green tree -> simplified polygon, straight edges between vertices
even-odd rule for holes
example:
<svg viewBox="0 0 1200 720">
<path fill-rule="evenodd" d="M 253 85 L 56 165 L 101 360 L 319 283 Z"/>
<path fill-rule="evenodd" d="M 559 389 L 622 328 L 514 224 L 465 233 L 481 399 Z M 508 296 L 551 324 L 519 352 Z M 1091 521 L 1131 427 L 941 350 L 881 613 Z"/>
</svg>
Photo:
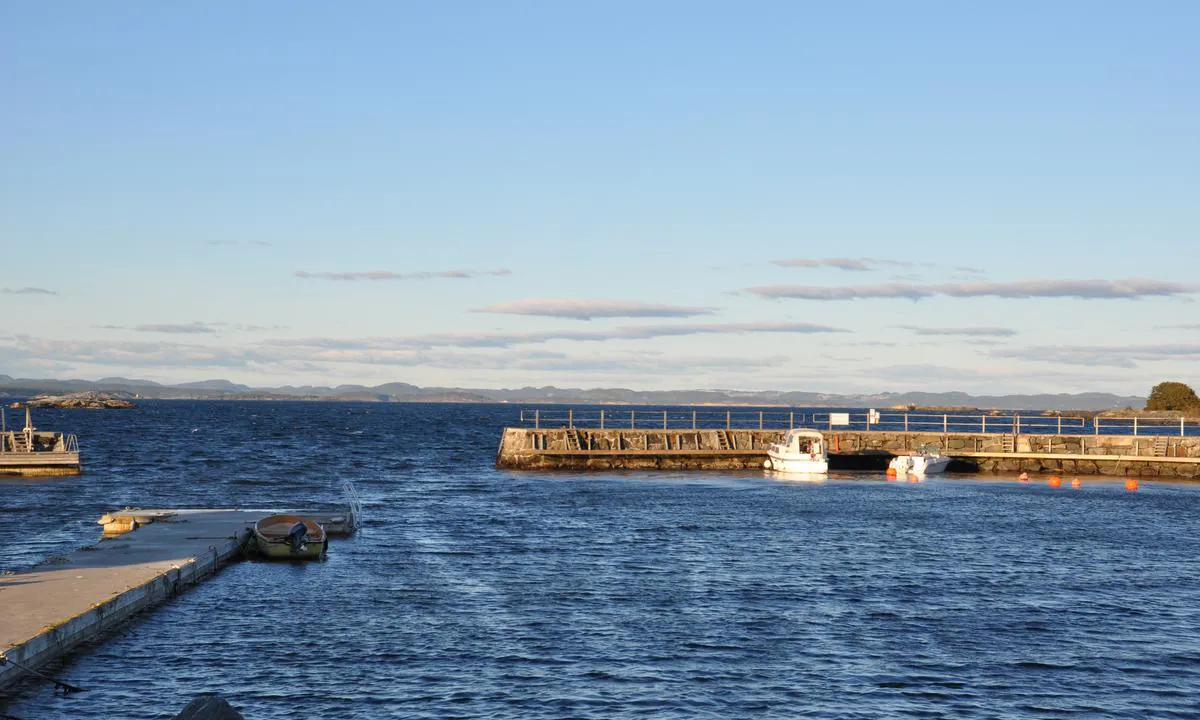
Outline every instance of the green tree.
<svg viewBox="0 0 1200 720">
<path fill-rule="evenodd" d="M 1180 382 L 1163 382 L 1154 386 L 1147 401 L 1145 410 L 1168 410 L 1179 411 L 1200 409 L 1200 398 L 1190 386 Z"/>
</svg>

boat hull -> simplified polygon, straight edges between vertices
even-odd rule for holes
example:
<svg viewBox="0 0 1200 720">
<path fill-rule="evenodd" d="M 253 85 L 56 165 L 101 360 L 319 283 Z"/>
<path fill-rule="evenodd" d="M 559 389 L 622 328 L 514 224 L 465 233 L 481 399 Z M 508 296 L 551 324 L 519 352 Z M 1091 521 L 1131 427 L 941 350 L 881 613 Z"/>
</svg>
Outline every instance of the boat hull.
<svg viewBox="0 0 1200 720">
<path fill-rule="evenodd" d="M 316 542 L 308 542 L 300 551 L 294 552 L 287 543 L 272 542 L 255 533 L 256 546 L 261 556 L 270 559 L 291 559 L 295 560 L 312 559 L 318 559 L 326 553 L 327 539 Z"/>
<path fill-rule="evenodd" d="M 895 475 L 911 475 L 922 476 L 942 473 L 951 461 L 950 457 L 938 455 L 901 455 L 893 459 L 889 465 L 889 469 L 894 471 Z"/>
<path fill-rule="evenodd" d="M 785 473 L 820 474 L 826 474 L 828 470 L 828 459 L 819 457 L 814 458 L 807 455 L 796 458 L 784 456 L 769 452 L 768 459 L 763 465 L 768 469 Z"/>
</svg>

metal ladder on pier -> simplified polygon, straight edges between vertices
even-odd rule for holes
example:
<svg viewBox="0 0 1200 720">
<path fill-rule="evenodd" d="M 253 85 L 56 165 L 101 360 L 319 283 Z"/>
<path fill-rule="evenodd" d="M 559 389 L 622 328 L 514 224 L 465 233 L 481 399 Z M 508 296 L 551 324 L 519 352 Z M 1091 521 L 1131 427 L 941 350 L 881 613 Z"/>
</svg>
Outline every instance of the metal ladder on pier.
<svg viewBox="0 0 1200 720">
<path fill-rule="evenodd" d="M 1002 451 L 1008 453 L 1013 453 L 1016 449 L 1016 440 L 1014 435 L 1010 434 L 1005 434 L 1001 436 L 1002 446 Z"/>
<path fill-rule="evenodd" d="M 718 430 L 717 432 L 719 448 L 722 450 L 728 450 L 732 449 L 732 439 L 728 430 Z"/>
<path fill-rule="evenodd" d="M 577 451 L 581 450 L 581 442 L 579 432 L 577 429 L 571 428 L 566 429 L 566 446 L 568 450 Z"/>
<path fill-rule="evenodd" d="M 1160 436 L 1155 438 L 1153 446 L 1153 457 L 1166 457 L 1168 453 L 1168 440 L 1165 436 Z"/>
</svg>

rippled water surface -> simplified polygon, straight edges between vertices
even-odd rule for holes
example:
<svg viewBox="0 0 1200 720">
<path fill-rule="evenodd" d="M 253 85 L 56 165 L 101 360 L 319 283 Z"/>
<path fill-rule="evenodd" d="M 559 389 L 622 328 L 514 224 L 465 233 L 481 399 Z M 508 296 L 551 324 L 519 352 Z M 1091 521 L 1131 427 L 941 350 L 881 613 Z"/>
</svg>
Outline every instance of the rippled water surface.
<svg viewBox="0 0 1200 720">
<path fill-rule="evenodd" d="M 516 408 L 506 406 L 157 402 L 129 412 L 45 411 L 34 417 L 40 427 L 78 432 L 88 472 L 76 478 L 0 482 L 0 570 L 18 570 L 96 539 L 100 514 L 124 506 L 303 506 L 338 501 L 342 479 L 353 480 L 365 502 L 366 526 L 356 538 L 333 542 L 327 562 L 303 564 L 238 563 L 144 616 L 107 641 L 78 653 L 58 673 L 89 691 L 61 697 L 42 684 L 29 685 L 0 711 L 21 718 L 169 718 L 199 692 L 219 691 L 251 718 L 324 718 L 1169 717 L 1200 716 L 1200 494 L 1193 486 L 1151 483 L 1130 494 L 1117 482 L 1087 479 L 1078 491 L 1001 478 L 943 477 L 916 484 L 888 482 L 874 474 L 837 474 L 825 483 L 784 482 L 758 473 L 511 474 L 492 467 L 501 427 L 516 420 Z"/>
</svg>

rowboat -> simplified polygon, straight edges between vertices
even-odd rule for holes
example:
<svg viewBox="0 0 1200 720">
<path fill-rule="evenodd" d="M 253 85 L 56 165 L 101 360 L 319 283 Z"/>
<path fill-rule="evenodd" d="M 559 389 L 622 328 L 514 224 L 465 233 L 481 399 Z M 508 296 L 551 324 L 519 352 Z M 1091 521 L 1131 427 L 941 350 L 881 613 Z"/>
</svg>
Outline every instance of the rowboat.
<svg viewBox="0 0 1200 720">
<path fill-rule="evenodd" d="M 263 556 L 272 559 L 313 559 L 322 557 L 326 553 L 328 542 L 327 535 L 323 527 L 315 521 L 304 516 L 281 514 L 268 516 L 256 522 L 253 529 L 253 536 L 258 549 Z"/>
</svg>

